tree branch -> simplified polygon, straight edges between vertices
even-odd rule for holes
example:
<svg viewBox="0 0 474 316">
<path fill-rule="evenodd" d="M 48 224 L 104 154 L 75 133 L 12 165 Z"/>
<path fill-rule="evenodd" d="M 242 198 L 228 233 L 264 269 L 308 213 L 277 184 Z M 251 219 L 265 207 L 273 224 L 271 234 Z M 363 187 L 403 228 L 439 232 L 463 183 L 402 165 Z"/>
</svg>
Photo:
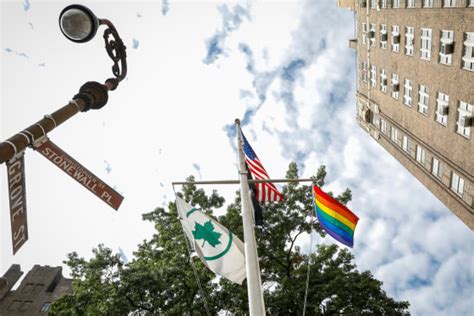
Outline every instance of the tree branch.
<svg viewBox="0 0 474 316">
<path fill-rule="evenodd" d="M 300 230 L 295 236 L 296 237 L 292 238 L 290 236 L 291 243 L 290 247 L 287 253 L 287 274 L 288 278 L 291 278 L 291 265 L 292 267 L 291 260 L 291 256 L 293 247 L 295 242 L 299 235 L 304 232 L 304 230 Z"/>
<path fill-rule="evenodd" d="M 284 268 L 288 267 L 282 262 L 282 261 L 277 258 L 278 257 L 273 256 L 271 252 L 267 252 L 265 248 L 261 250 L 263 251 L 263 253 L 267 255 L 271 260 L 273 260 Z"/>
<path fill-rule="evenodd" d="M 153 309 L 152 308 L 148 308 L 140 304 L 136 304 L 129 296 L 125 294 L 125 296 L 130 304 L 135 308 L 141 309 L 151 312 L 153 312 Z"/>
</svg>

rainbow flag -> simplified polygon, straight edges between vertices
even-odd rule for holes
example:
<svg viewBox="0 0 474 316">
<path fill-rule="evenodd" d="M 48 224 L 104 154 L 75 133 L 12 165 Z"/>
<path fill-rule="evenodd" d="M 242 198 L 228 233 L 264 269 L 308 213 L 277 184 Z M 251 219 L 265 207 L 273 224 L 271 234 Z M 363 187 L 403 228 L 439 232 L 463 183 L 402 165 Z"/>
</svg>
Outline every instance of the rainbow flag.
<svg viewBox="0 0 474 316">
<path fill-rule="evenodd" d="M 320 224 L 327 233 L 340 242 L 350 247 L 353 247 L 353 241 L 354 231 L 359 218 L 345 206 L 333 198 L 328 195 L 315 185 L 313 187 L 313 192 L 315 207 L 315 212 Z"/>
</svg>

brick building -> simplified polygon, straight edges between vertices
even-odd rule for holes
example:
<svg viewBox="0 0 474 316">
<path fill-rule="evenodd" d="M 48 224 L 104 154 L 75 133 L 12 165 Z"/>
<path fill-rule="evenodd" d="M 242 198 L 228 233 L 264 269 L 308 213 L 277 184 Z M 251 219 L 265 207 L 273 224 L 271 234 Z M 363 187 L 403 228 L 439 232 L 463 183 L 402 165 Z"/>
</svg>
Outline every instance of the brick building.
<svg viewBox="0 0 474 316">
<path fill-rule="evenodd" d="M 474 35 L 474 0 L 338 0 L 338 6 L 352 10 L 355 14 L 356 24 L 356 37 L 348 45 L 356 50 L 358 70 L 357 83 L 357 120 L 361 128 L 365 131 L 394 157 L 470 228 L 474 229 Z"/>
<path fill-rule="evenodd" d="M 21 315 L 45 315 L 53 301 L 63 294 L 69 292 L 72 286 L 72 280 L 62 277 L 62 268 L 36 265 L 30 270 L 16 290 L 11 290 L 15 284 L 23 274 L 19 265 L 16 264 L 11 266 L 0 280 L 0 315 L 10 316 Z"/>
</svg>

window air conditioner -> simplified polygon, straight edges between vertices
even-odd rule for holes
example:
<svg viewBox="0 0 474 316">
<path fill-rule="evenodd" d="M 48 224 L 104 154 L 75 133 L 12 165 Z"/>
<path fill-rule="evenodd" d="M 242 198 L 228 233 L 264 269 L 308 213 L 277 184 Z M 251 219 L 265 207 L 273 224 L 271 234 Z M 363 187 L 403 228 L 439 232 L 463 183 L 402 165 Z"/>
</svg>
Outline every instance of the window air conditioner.
<svg viewBox="0 0 474 316">
<path fill-rule="evenodd" d="M 464 127 L 468 127 L 472 126 L 473 121 L 471 117 L 461 117 L 459 120 L 459 126 Z"/>
<path fill-rule="evenodd" d="M 367 7 L 367 1 L 365 0 L 361 0 L 360 3 L 360 7 L 365 8 Z"/>
<path fill-rule="evenodd" d="M 441 53 L 446 55 L 447 54 L 452 54 L 454 50 L 454 46 L 453 43 L 449 43 L 451 44 L 442 44 L 441 47 Z"/>
<path fill-rule="evenodd" d="M 392 83 L 392 88 L 393 92 L 399 92 L 399 83 L 394 83 L 393 85 Z"/>
<path fill-rule="evenodd" d="M 393 39 L 393 44 L 399 44 L 400 42 L 400 35 L 398 34 L 399 35 L 394 35 L 392 41 Z"/>
<path fill-rule="evenodd" d="M 439 107 L 438 112 L 439 115 L 443 115 L 443 116 L 448 114 L 448 109 L 449 111 L 448 105 L 441 105 L 443 106 Z"/>
<path fill-rule="evenodd" d="M 374 38 L 375 36 L 375 31 L 371 31 L 373 30 L 369 31 L 368 36 L 370 38 Z"/>
<path fill-rule="evenodd" d="M 386 42 L 388 37 L 389 36 L 385 33 L 382 33 L 381 36 L 381 40 L 382 42 Z"/>
</svg>

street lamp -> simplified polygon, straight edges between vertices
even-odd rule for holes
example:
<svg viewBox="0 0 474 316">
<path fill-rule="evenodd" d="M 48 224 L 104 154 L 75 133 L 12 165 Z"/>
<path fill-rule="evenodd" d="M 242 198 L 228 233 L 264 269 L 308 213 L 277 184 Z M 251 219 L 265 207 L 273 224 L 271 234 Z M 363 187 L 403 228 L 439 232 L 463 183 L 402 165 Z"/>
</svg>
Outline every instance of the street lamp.
<svg viewBox="0 0 474 316">
<path fill-rule="evenodd" d="M 99 25 L 99 19 L 95 16 L 91 10 L 84 6 L 75 4 L 67 7 L 63 9 L 61 13 L 59 18 L 59 22 L 60 28 L 63 34 L 71 41 L 81 43 L 86 42 L 90 40 L 94 37 L 97 32 Z"/>
<path fill-rule="evenodd" d="M 106 19 L 98 19 L 91 10 L 83 5 L 74 4 L 64 8 L 60 14 L 59 21 L 60 28 L 65 37 L 74 42 L 79 43 L 83 43 L 89 41 L 95 36 L 100 25 L 105 25 L 108 27 L 104 32 L 104 38 L 107 52 L 114 63 L 112 70 L 117 80 L 120 81 L 125 78 L 127 69 L 126 64 L 126 56 L 125 47 L 116 30 L 112 23 Z M 118 64 L 119 60 L 121 64 L 119 68 Z M 112 35 L 112 39 L 108 38 Z"/>
<path fill-rule="evenodd" d="M 24 151 L 27 146 L 33 146 L 37 143 L 39 139 L 44 139 L 47 133 L 79 112 L 84 112 L 90 109 L 100 109 L 107 103 L 109 90 L 115 90 L 120 82 L 125 78 L 127 72 L 126 53 L 126 48 L 113 24 L 108 19 L 98 19 L 90 9 L 82 5 L 74 4 L 63 9 L 59 18 L 59 25 L 62 33 L 70 40 L 74 42 L 81 43 L 87 42 L 95 36 L 100 25 L 106 26 L 103 36 L 107 53 L 113 62 L 112 71 L 114 77 L 106 80 L 104 84 L 93 81 L 87 82 L 79 89 L 79 93 L 75 95 L 71 101 L 66 105 L 49 115 L 45 115 L 41 120 L 13 136 L 0 144 L 0 164 L 5 162 L 13 158 L 18 154 Z"/>
</svg>

